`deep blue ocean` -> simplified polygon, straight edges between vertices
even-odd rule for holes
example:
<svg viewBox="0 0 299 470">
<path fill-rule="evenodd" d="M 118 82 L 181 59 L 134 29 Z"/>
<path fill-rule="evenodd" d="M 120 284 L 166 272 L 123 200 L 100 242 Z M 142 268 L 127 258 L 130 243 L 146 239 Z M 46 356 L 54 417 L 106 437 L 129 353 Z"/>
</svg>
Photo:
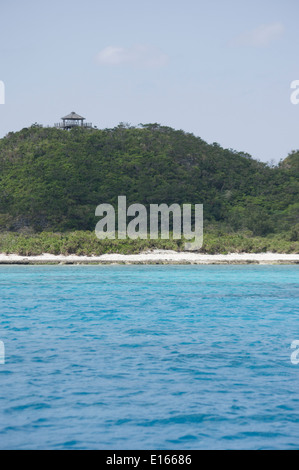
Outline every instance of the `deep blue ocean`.
<svg viewBox="0 0 299 470">
<path fill-rule="evenodd" d="M 291 363 L 291 342 L 299 338 L 299 266 L 160 266 L 0 266 L 0 337 L 6 348 L 5 364 L 0 366 L 0 449 L 299 449 L 299 366 Z"/>
</svg>

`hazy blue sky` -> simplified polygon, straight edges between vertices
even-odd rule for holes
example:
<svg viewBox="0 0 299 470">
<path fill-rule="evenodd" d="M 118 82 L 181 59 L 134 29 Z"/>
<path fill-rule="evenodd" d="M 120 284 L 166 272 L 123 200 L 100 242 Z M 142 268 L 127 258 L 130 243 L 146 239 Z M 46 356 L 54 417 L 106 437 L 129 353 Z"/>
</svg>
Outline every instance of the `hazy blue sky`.
<svg viewBox="0 0 299 470">
<path fill-rule="evenodd" d="M 209 142 L 218 142 L 225 147 L 245 151 L 264 161 L 277 161 L 293 149 L 299 148 L 299 107 L 290 103 L 290 83 L 299 78 L 299 29 L 298 24 L 299 0 L 184 0 L 126 0 L 54 0 L 48 1 L 38 0 L 1 0 L 0 19 L 0 78 L 6 86 L 6 103 L 0 106 L 0 137 L 12 130 L 18 130 L 35 122 L 47 125 L 58 122 L 63 115 L 75 110 L 100 128 L 113 127 L 122 121 L 134 124 L 154 122 L 191 132 Z"/>
</svg>

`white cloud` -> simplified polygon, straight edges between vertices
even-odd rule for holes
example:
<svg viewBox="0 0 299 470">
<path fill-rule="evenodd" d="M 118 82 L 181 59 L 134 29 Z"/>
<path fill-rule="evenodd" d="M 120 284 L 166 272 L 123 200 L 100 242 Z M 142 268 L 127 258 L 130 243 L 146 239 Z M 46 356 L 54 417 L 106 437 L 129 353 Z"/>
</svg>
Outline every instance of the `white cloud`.
<svg viewBox="0 0 299 470">
<path fill-rule="evenodd" d="M 158 49 L 150 46 L 140 45 L 136 45 L 129 48 L 114 46 L 109 46 L 100 51 L 97 56 L 97 62 L 102 65 L 114 66 L 125 65 L 130 65 L 140 67 L 152 68 L 165 66 L 168 60 L 168 56 Z"/>
<path fill-rule="evenodd" d="M 281 37 L 285 29 L 283 24 L 279 22 L 268 24 L 262 25 L 255 29 L 249 32 L 247 32 L 237 38 L 234 43 L 237 45 L 241 45 L 257 47 L 265 47 L 269 46 L 272 42 Z"/>
</svg>

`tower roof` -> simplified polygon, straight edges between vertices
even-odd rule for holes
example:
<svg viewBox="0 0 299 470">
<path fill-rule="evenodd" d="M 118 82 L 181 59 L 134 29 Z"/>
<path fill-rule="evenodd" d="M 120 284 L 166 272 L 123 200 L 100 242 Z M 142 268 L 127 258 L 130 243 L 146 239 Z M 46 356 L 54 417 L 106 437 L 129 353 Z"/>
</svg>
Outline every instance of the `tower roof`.
<svg viewBox="0 0 299 470">
<path fill-rule="evenodd" d="M 66 116 L 61 118 L 61 119 L 66 120 L 85 120 L 85 118 L 79 115 L 74 112 L 71 112 L 70 114 Z"/>
</svg>

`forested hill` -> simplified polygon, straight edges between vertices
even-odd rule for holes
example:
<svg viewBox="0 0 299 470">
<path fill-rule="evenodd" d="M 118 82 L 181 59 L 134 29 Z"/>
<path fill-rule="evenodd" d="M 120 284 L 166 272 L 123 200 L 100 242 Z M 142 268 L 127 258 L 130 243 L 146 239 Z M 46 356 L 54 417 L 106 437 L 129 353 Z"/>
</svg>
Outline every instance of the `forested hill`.
<svg viewBox="0 0 299 470">
<path fill-rule="evenodd" d="M 147 205 L 154 203 L 204 204 L 204 220 L 206 226 L 215 225 L 235 230 L 250 230 L 255 236 L 292 229 L 299 220 L 299 153 L 293 152 L 275 168 L 251 158 L 249 154 L 221 148 L 217 143 L 210 145 L 194 135 L 155 124 L 149 124 L 136 128 L 120 125 L 114 129 L 96 130 L 75 129 L 66 131 L 35 125 L 16 133 L 10 133 L 0 141 L 0 229 L 16 231 L 29 227 L 36 231 L 93 230 L 97 220 L 94 215 L 96 206 L 101 203 L 111 203 L 116 206 L 118 195 L 126 195 L 128 204 L 135 202 Z"/>
</svg>

